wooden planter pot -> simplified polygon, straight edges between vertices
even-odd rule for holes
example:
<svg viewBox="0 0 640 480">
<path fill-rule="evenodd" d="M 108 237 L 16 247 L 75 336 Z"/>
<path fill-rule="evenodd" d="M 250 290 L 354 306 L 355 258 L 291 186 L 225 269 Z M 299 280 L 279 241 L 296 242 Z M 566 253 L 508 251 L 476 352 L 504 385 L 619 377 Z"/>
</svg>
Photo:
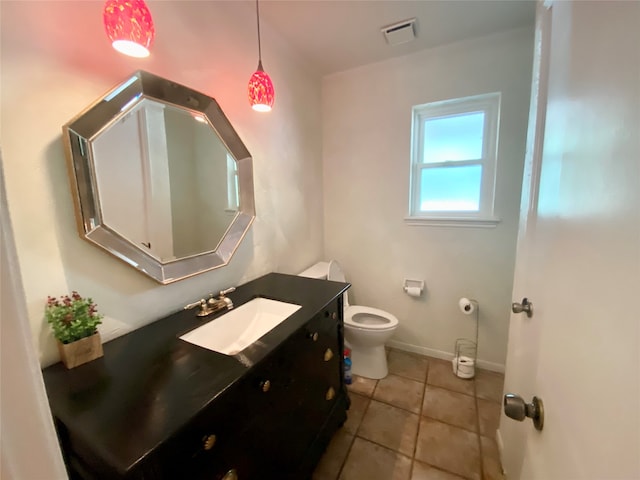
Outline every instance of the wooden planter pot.
<svg viewBox="0 0 640 480">
<path fill-rule="evenodd" d="M 57 344 L 61 359 L 66 368 L 70 369 L 88 362 L 103 356 L 103 350 L 99 332 L 91 336 L 83 338 L 73 343 L 65 344 L 58 341 Z"/>
</svg>

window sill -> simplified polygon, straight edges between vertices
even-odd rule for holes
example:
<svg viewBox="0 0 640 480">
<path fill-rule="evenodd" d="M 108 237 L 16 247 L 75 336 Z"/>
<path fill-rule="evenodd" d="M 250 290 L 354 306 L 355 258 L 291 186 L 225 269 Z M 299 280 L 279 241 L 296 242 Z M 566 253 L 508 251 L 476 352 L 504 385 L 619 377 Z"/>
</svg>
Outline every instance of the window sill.
<svg viewBox="0 0 640 480">
<path fill-rule="evenodd" d="M 502 219 L 495 217 L 449 217 L 407 216 L 404 220 L 408 226 L 434 226 L 457 227 L 484 228 L 495 228 Z"/>
</svg>

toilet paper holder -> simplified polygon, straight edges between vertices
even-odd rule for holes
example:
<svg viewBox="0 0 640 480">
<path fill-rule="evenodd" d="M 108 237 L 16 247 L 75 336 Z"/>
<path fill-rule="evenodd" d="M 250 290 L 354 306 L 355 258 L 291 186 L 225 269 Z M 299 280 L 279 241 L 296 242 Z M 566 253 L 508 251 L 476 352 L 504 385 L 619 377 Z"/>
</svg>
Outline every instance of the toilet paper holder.
<svg viewBox="0 0 640 480">
<path fill-rule="evenodd" d="M 479 324 L 479 302 L 474 299 L 470 299 L 466 297 L 461 297 L 458 302 L 458 307 L 461 313 L 467 316 L 471 316 L 474 318 L 475 334 L 475 340 L 464 338 L 458 338 L 455 343 L 454 350 L 454 357 L 452 361 L 454 375 L 461 378 L 468 379 L 474 378 L 477 359 Z"/>
<path fill-rule="evenodd" d="M 418 290 L 420 294 L 421 294 L 424 289 L 425 282 L 422 280 L 406 279 L 405 277 L 403 286 L 403 290 L 407 293 Z"/>
</svg>

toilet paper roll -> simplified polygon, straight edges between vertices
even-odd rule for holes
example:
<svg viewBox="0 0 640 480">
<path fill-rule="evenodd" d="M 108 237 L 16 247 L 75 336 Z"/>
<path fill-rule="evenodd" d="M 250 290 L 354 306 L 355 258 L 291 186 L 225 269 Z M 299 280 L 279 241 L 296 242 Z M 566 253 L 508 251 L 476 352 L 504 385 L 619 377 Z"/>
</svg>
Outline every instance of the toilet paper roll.
<svg viewBox="0 0 640 480">
<path fill-rule="evenodd" d="M 422 291 L 423 290 L 418 287 L 405 287 L 405 291 L 409 296 L 414 297 L 420 297 Z"/>
<path fill-rule="evenodd" d="M 471 314 L 475 311 L 477 304 L 478 303 L 474 300 L 464 297 L 459 299 L 459 308 L 462 313 L 466 315 L 470 315 Z"/>
<path fill-rule="evenodd" d="M 458 357 L 454 357 L 452 361 L 453 369 L 453 373 L 458 377 L 467 379 L 475 377 L 475 361 L 471 357 L 463 356 Z"/>
</svg>

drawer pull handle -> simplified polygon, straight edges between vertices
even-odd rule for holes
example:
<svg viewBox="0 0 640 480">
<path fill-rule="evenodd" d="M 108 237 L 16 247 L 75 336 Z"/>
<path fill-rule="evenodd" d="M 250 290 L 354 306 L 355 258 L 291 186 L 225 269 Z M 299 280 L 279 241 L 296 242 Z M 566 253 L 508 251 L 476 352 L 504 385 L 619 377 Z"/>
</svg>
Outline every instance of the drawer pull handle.
<svg viewBox="0 0 640 480">
<path fill-rule="evenodd" d="M 317 341 L 319 336 L 317 331 L 312 333 L 309 333 L 308 336 L 311 340 L 315 342 Z"/>
<path fill-rule="evenodd" d="M 325 362 L 331 360 L 333 357 L 333 353 L 331 349 L 329 348 L 328 347 L 324 354 L 324 360 Z"/>
<path fill-rule="evenodd" d="M 233 469 L 227 472 L 222 479 L 223 480 L 238 480 L 237 470 Z"/>
<path fill-rule="evenodd" d="M 215 434 L 212 434 L 207 436 L 203 437 L 203 444 L 204 450 L 211 450 L 214 446 L 216 442 L 217 438 Z"/>
<path fill-rule="evenodd" d="M 329 387 L 325 395 L 325 399 L 328 401 L 332 400 L 335 396 L 335 390 L 332 388 L 334 387 Z"/>
<path fill-rule="evenodd" d="M 261 382 L 260 386 L 262 391 L 263 392 L 265 393 L 269 391 L 271 387 L 271 382 L 268 380 L 264 380 L 266 381 Z"/>
</svg>

